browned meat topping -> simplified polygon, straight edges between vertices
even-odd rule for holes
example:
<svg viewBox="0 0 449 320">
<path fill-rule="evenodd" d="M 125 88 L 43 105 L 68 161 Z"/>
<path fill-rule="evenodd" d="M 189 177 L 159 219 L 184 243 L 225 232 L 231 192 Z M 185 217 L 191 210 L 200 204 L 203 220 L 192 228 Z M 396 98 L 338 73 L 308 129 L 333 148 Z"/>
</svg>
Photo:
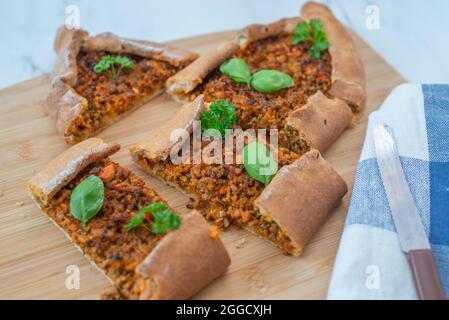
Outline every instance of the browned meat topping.
<svg viewBox="0 0 449 320">
<path fill-rule="evenodd" d="M 248 65 L 252 73 L 262 69 L 274 69 L 289 74 L 295 80 L 295 86 L 275 93 L 266 94 L 257 92 L 245 84 L 236 82 L 216 70 L 207 77 L 205 81 L 192 92 L 192 98 L 203 93 L 207 102 L 216 101 L 220 99 L 228 99 L 236 105 L 237 123 L 243 128 L 278 128 L 280 144 L 290 148 L 290 141 L 287 136 L 284 128 L 286 119 L 290 112 L 306 103 L 308 97 L 320 90 L 325 94 L 331 86 L 331 57 L 328 51 L 323 52 L 319 59 L 312 59 L 308 53 L 312 42 L 303 42 L 297 45 L 291 45 L 291 35 L 284 35 L 255 41 L 237 53 L 236 57 L 244 59 Z"/>
<path fill-rule="evenodd" d="M 110 77 L 107 72 L 96 73 L 93 69 L 96 64 L 106 55 L 118 56 L 116 54 L 104 51 L 82 51 L 77 55 L 78 75 L 78 81 L 75 87 L 76 92 L 88 100 L 89 106 L 86 111 L 77 121 L 71 132 L 75 136 L 82 135 L 84 131 L 90 132 L 103 127 L 108 124 L 111 119 L 115 118 L 136 106 L 142 103 L 155 92 L 160 90 L 164 86 L 166 79 L 177 72 L 177 68 L 166 62 L 141 57 L 136 55 L 126 54 L 119 55 L 129 58 L 134 64 L 134 69 L 123 69 L 117 79 Z"/>
<path fill-rule="evenodd" d="M 142 157 L 138 160 L 142 166 L 152 173 L 177 186 L 194 197 L 190 204 L 191 207 L 197 209 L 221 228 L 226 228 L 233 222 L 249 229 L 255 233 L 279 245 L 287 252 L 293 253 L 294 247 L 286 232 L 267 217 L 263 217 L 253 205 L 255 200 L 261 193 L 265 186 L 249 176 L 242 164 L 188 164 L 174 165 L 169 158 L 164 161 L 152 160 Z M 299 155 L 284 148 L 279 148 L 278 159 L 279 167 L 290 164 L 300 157 Z"/>
<path fill-rule="evenodd" d="M 285 125 L 286 119 L 292 111 L 304 105 L 309 97 L 319 90 L 326 94 L 331 85 L 331 57 L 328 51 L 323 52 L 318 60 L 311 58 L 308 52 L 313 43 L 303 42 L 297 45 L 291 45 L 291 35 L 283 35 L 255 41 L 234 56 L 245 60 L 252 73 L 262 69 L 275 69 L 290 75 L 294 80 L 295 86 L 269 94 L 259 93 L 245 84 L 235 82 L 215 69 L 188 97 L 192 99 L 203 93 L 206 102 L 214 102 L 221 99 L 227 99 L 236 106 L 237 126 L 246 129 L 263 129 L 274 128 L 279 130 L 279 139 L 280 145 L 278 157 L 278 167 L 290 164 L 299 158 L 301 154 L 309 150 L 310 145 L 302 133 Z M 140 164 L 150 172 L 179 187 L 194 198 L 187 207 L 199 209 L 205 216 L 213 221 L 219 226 L 225 228 L 234 222 L 249 229 L 260 236 L 271 241 L 280 246 L 288 253 L 294 253 L 295 249 L 292 241 L 284 230 L 268 216 L 264 216 L 254 206 L 254 202 L 266 186 L 249 176 L 242 165 L 235 164 L 229 165 L 191 164 L 175 165 L 169 160 L 148 159 L 142 156 L 139 160 Z"/>
<path fill-rule="evenodd" d="M 134 215 L 143 207 L 155 202 L 164 202 L 154 191 L 146 186 L 143 180 L 128 170 L 109 160 L 103 160 L 89 166 L 67 185 L 56 194 L 44 211 L 63 229 L 68 233 L 73 240 L 114 282 L 121 295 L 126 298 L 137 298 L 142 290 L 141 283 L 142 279 L 134 273 L 136 267 L 152 250 L 163 236 L 152 234 L 143 228 L 136 228 L 129 232 L 125 232 L 125 226 Z M 103 206 L 100 212 L 87 223 L 87 229 L 83 231 L 81 223 L 71 215 L 69 206 L 71 192 L 81 181 L 91 175 L 96 175 L 103 180 L 105 188 L 105 197 Z M 152 215 L 148 213 L 145 217 L 145 223 L 150 227 L 153 220 Z"/>
</svg>

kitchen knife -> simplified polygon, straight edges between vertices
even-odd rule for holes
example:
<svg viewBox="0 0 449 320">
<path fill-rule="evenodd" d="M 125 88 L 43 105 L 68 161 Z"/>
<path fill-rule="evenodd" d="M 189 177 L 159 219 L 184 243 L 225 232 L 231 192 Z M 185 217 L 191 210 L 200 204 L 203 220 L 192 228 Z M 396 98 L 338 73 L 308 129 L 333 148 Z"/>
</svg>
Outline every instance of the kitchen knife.
<svg viewBox="0 0 449 320">
<path fill-rule="evenodd" d="M 401 164 L 397 148 L 392 129 L 388 125 L 382 124 L 377 124 L 374 128 L 374 142 L 377 161 L 393 219 L 396 229 L 402 250 L 407 253 L 408 259 L 419 298 L 425 300 L 437 300 L 446 299 L 434 261 L 426 233 L 405 177 Z"/>
</svg>

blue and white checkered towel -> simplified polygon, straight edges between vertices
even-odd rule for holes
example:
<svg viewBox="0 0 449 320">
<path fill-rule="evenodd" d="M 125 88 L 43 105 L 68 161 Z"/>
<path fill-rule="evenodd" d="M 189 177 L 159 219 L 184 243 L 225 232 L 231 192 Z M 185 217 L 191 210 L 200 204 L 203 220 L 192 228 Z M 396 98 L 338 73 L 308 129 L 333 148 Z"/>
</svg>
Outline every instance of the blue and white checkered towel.
<svg viewBox="0 0 449 320">
<path fill-rule="evenodd" d="M 380 109 L 370 115 L 366 137 L 357 170 L 353 193 L 328 292 L 328 299 L 416 299 L 417 296 L 406 256 L 401 250 L 380 175 L 375 155 L 372 129 L 379 122 L 385 123 L 392 127 L 396 138 L 403 168 L 431 244 L 433 253 L 446 295 L 449 296 L 449 85 L 424 85 L 404 84 L 394 89 Z"/>
</svg>

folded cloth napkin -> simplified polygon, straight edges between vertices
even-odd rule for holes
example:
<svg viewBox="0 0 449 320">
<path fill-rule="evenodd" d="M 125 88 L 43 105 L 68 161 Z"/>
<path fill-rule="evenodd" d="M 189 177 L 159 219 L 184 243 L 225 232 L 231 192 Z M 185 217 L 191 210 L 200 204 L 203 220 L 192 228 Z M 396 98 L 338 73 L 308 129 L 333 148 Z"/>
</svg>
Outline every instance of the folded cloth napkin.
<svg viewBox="0 0 449 320">
<path fill-rule="evenodd" d="M 369 117 L 367 133 L 358 166 L 350 206 L 336 259 L 328 292 L 328 299 L 416 299 L 417 295 L 406 256 L 401 250 L 380 175 L 374 150 L 373 129 L 377 123 L 385 123 L 393 128 L 404 172 L 427 233 L 446 296 L 449 296 L 449 85 L 426 85 L 404 84 L 394 89 L 378 111 L 372 113 Z"/>
</svg>

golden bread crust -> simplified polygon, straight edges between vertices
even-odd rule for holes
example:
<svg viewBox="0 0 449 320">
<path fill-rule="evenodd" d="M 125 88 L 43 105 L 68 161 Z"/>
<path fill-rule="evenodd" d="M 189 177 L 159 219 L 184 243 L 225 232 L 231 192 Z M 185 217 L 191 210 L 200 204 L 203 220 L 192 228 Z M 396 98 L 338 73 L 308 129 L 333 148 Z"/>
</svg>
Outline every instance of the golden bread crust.
<svg viewBox="0 0 449 320">
<path fill-rule="evenodd" d="M 228 252 L 217 234 L 212 235 L 208 224 L 199 212 L 194 211 L 181 216 L 182 221 L 179 229 L 170 232 L 149 252 L 145 258 L 136 268 L 135 272 L 144 278 L 142 292 L 139 299 L 188 299 L 216 278 L 225 273 L 231 261 Z M 120 145 L 104 143 L 100 138 L 90 138 L 70 148 L 54 159 L 28 182 L 28 188 L 33 198 L 40 207 L 44 208 L 56 193 L 79 174 L 86 166 L 103 159 L 119 150 Z M 72 234 L 57 224 L 56 220 L 52 220 L 87 258 L 103 273 L 107 276 L 100 264 L 92 259 L 74 239 Z M 109 278 L 112 283 L 115 282 Z"/>
<path fill-rule="evenodd" d="M 329 49 L 332 59 L 332 86 L 328 92 L 331 96 L 339 98 L 346 102 L 353 109 L 354 113 L 360 113 L 364 109 L 366 101 L 365 78 L 364 68 L 352 38 L 344 26 L 339 22 L 328 8 L 324 5 L 313 2 L 308 2 L 301 8 L 301 17 L 307 21 L 316 18 L 321 20 L 329 42 Z"/>
<path fill-rule="evenodd" d="M 220 238 L 211 238 L 210 227 L 201 214 L 195 210 L 182 216 L 182 223 L 179 229 L 167 235 L 136 269 L 138 274 L 151 279 L 139 299 L 187 299 L 191 297 L 208 284 L 225 272 L 231 261 L 225 247 Z"/>
<path fill-rule="evenodd" d="M 86 167 L 90 164 L 107 157 L 116 152 L 120 149 L 120 145 L 113 143 L 105 143 L 102 139 L 96 138 L 90 138 L 79 143 L 66 150 L 47 164 L 44 168 L 28 181 L 27 186 L 31 194 L 40 206 L 45 206 L 54 195 Z"/>
<path fill-rule="evenodd" d="M 119 37 L 109 33 L 105 33 L 95 36 L 90 37 L 86 31 L 80 30 L 70 30 L 63 26 L 58 29 L 54 47 L 58 57 L 53 71 L 50 78 L 50 88 L 47 98 L 48 112 L 55 122 L 58 131 L 62 133 L 67 143 L 73 144 L 95 134 L 104 128 L 100 128 L 93 132 L 88 132 L 80 139 L 75 137 L 68 132 L 72 124 L 88 107 L 88 101 L 74 90 L 78 77 L 77 56 L 80 50 L 102 51 L 103 50 L 120 53 L 120 52 L 134 54 L 144 57 L 150 58 L 167 62 L 176 67 L 184 66 L 196 59 L 198 55 L 195 53 L 165 45 L 147 41 L 130 39 Z M 111 124 L 133 110 L 162 92 L 162 90 L 157 90 L 138 105 L 135 106 L 121 116 L 106 123 L 106 126 Z"/>
<path fill-rule="evenodd" d="M 340 135 L 352 122 L 353 115 L 351 110 L 344 101 L 337 98 L 331 99 L 327 98 L 320 90 L 308 99 L 306 105 L 302 106 L 291 113 L 287 119 L 286 125 L 292 127 L 301 132 L 306 136 L 312 147 L 317 149 L 323 153 Z"/>
<path fill-rule="evenodd" d="M 298 17 L 294 17 L 290 18 L 284 18 L 269 24 L 253 24 L 246 27 L 238 31 L 237 32 L 234 37 L 234 40 L 239 44 L 240 48 L 244 48 L 252 42 L 269 37 L 274 36 L 290 33 L 294 30 L 297 24 L 301 19 Z"/>
<path fill-rule="evenodd" d="M 218 49 L 202 56 L 183 70 L 170 78 L 167 82 L 167 91 L 176 101 L 188 101 L 187 94 L 195 89 L 207 76 L 211 72 L 223 62 L 230 58 L 236 51 L 247 46 L 251 42 L 268 37 L 292 32 L 295 28 L 297 23 L 302 20 L 308 21 L 315 18 L 320 18 L 329 41 L 329 49 L 332 59 L 332 85 L 327 94 L 339 98 L 347 103 L 352 109 L 354 113 L 360 113 L 364 109 L 366 101 L 365 76 L 364 69 L 351 35 L 326 6 L 313 2 L 308 2 L 301 8 L 301 17 L 291 18 L 285 18 L 266 25 L 260 24 L 250 25 L 236 32 L 232 39 L 226 42 Z"/>
<path fill-rule="evenodd" d="M 201 56 L 191 64 L 168 79 L 166 85 L 167 92 L 176 100 L 180 102 L 187 101 L 189 100 L 184 96 L 196 88 L 207 76 L 211 72 L 218 67 L 219 67 L 222 62 L 230 58 L 236 52 L 241 48 L 235 41 L 226 41 L 215 50 L 207 54 Z"/>
<path fill-rule="evenodd" d="M 318 150 L 311 150 L 293 163 L 281 168 L 273 179 L 256 200 L 254 205 L 264 214 L 269 215 L 279 226 L 285 230 L 296 245 L 296 251 L 293 255 L 299 255 L 302 249 L 324 223 L 331 212 L 338 204 L 341 199 L 347 192 L 347 186 L 345 182 L 331 166 L 321 156 Z"/>
<path fill-rule="evenodd" d="M 164 160 L 170 155 L 171 148 L 178 142 L 177 140 L 173 141 L 171 138 L 171 134 L 180 129 L 192 134 L 195 119 L 198 120 L 205 107 L 202 94 L 193 101 L 182 106 L 175 114 L 175 115 L 159 127 L 150 132 L 147 138 L 131 147 L 130 151 L 133 156 L 136 156 L 142 153 L 146 157 L 150 159 L 158 158 Z"/>
</svg>

